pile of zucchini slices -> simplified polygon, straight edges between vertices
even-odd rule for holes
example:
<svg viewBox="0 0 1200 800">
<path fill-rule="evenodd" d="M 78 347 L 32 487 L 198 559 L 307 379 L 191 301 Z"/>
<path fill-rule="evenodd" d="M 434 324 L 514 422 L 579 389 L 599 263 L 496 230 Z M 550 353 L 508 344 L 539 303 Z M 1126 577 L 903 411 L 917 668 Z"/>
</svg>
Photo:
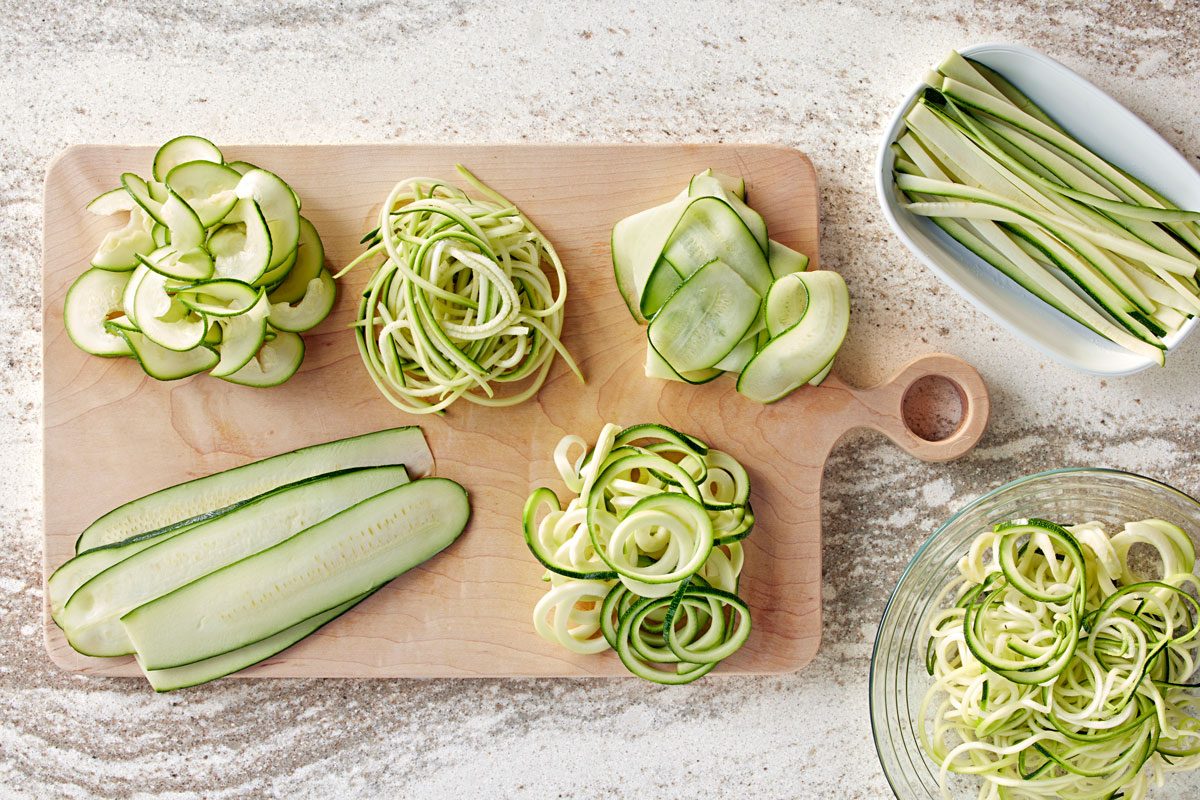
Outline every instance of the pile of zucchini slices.
<svg viewBox="0 0 1200 800">
<path fill-rule="evenodd" d="M 226 162 L 220 150 L 206 139 L 185 135 L 169 141 L 155 153 L 151 181 L 129 172 L 120 175 L 120 186 L 98 196 L 86 208 L 95 215 L 128 215 L 126 225 L 107 234 L 92 258 L 90 268 L 76 279 L 67 293 L 63 315 L 68 335 L 83 351 L 102 357 L 134 357 L 148 375 L 160 380 L 174 380 L 205 371 L 224 380 L 248 386 L 274 386 L 294 375 L 305 355 L 301 333 L 315 327 L 330 313 L 336 296 L 333 277 L 324 267 L 324 251 L 314 226 L 300 214 L 300 198 L 289 185 L 273 173 L 242 161 Z"/>
<path fill-rule="evenodd" d="M 835 272 L 808 272 L 809 257 L 769 238 L 764 218 L 746 204 L 746 182 L 707 170 L 692 177 L 687 188 L 670 201 L 621 220 L 614 226 L 611 245 L 615 276 L 619 290 L 635 320 L 648 325 L 646 376 L 695 384 L 706 383 L 728 372 L 739 373 L 737 391 L 760 404 L 775 402 L 805 384 L 819 384 L 827 375 L 849 327 L 849 295 L 843 279 Z"/>
</svg>

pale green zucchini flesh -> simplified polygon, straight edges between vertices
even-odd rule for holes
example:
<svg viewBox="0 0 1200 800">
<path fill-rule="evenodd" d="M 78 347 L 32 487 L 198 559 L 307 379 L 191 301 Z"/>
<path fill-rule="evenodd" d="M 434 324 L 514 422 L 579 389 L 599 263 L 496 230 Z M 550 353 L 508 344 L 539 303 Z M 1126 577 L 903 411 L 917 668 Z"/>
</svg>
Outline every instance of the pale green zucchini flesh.
<svg viewBox="0 0 1200 800">
<path fill-rule="evenodd" d="M 76 544 L 77 553 L 190 519 L 202 517 L 214 511 L 293 482 L 325 473 L 351 468 L 403 463 L 412 477 L 429 476 L 433 469 L 433 459 L 420 428 L 414 426 L 386 430 L 320 444 L 275 456 L 166 488 L 127 503 L 103 515 L 82 532 Z"/>
<path fill-rule="evenodd" d="M 377 588 L 448 547 L 462 533 L 470 514 L 466 492 L 456 482 L 428 477 L 374 496 L 257 554 L 223 568 L 125 614 L 121 621 L 146 670 L 173 668 L 211 658 L 263 640 Z"/>
<path fill-rule="evenodd" d="M 165 537 L 94 576 L 74 592 L 56 619 L 72 647 L 83 654 L 100 657 L 125 655 L 134 652 L 119 620 L 124 613 L 219 569 L 261 551 L 364 500 L 408 481 L 403 466 L 365 468 L 318 479 L 288 490 L 270 493 L 229 513 L 194 526 L 174 536 Z"/>
<path fill-rule="evenodd" d="M 798 321 L 772 338 L 766 346 L 756 354 L 740 375 L 737 386 L 739 392 L 757 402 L 768 403 L 777 401 L 798 387 L 815 379 L 824 371 L 836 354 L 848 330 L 849 316 L 849 296 L 844 282 L 836 272 L 821 271 L 810 273 L 798 273 L 795 277 L 803 282 L 807 293 L 807 301 Z"/>
<path fill-rule="evenodd" d="M 648 333 L 653 348 L 678 372 L 690 372 L 712 368 L 732 352 L 745 337 L 758 314 L 760 299 L 758 293 L 743 280 L 741 276 L 722 261 L 716 260 L 705 265 L 688 278 L 670 297 L 650 322 Z"/>
<path fill-rule="evenodd" d="M 241 670 L 270 658 L 302 640 L 355 606 L 372 594 L 368 593 L 314 616 L 263 640 L 245 646 L 210 658 L 177 667 L 158 670 L 143 670 L 145 676 L 152 687 L 158 692 L 172 691 L 205 683 Z"/>
</svg>

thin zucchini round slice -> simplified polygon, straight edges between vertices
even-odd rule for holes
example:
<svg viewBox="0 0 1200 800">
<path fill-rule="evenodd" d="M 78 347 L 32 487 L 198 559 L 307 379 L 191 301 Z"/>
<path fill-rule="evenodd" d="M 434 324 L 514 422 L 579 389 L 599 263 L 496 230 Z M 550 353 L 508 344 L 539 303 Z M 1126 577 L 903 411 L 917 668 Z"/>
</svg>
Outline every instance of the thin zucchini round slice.
<svg viewBox="0 0 1200 800">
<path fill-rule="evenodd" d="M 267 330 L 267 323 L 265 319 L 251 314 L 243 314 L 238 316 L 214 318 L 213 327 L 220 328 L 221 336 L 219 350 L 220 360 L 210 373 L 215 377 L 227 377 L 237 372 L 249 363 L 262 348 Z"/>
<path fill-rule="evenodd" d="M 80 275 L 72 284 L 67 293 L 64 308 L 64 324 L 69 337 L 81 349 L 90 354 L 105 357 L 128 356 L 132 354 L 127 342 L 119 335 L 107 330 L 106 323 L 112 314 L 120 312 L 122 296 L 132 273 L 118 273 L 92 268 Z"/>
<path fill-rule="evenodd" d="M 302 299 L 311 281 L 318 276 L 324 267 L 325 258 L 323 245 L 315 228 L 309 220 L 300 216 L 298 241 L 294 263 L 278 287 L 270 292 L 271 303 L 295 303 Z"/>
<path fill-rule="evenodd" d="M 192 135 L 183 135 L 170 140 L 160 147 L 153 160 L 152 173 L 155 180 L 164 182 L 172 169 L 181 164 L 196 161 L 205 161 L 220 164 L 224 162 L 221 151 L 210 141 L 201 137 Z"/>
<path fill-rule="evenodd" d="M 198 247 L 185 251 L 180 251 L 170 244 L 156 249 L 146 256 L 138 254 L 136 259 L 150 270 L 176 281 L 191 282 L 207 280 L 213 275 L 214 265 L 212 257 L 204 248 Z"/>
<path fill-rule="evenodd" d="M 176 298 L 190 309 L 210 317 L 224 317 L 240 315 L 251 309 L 258 301 L 262 293 L 262 289 L 256 289 L 243 282 L 230 279 L 218 279 L 195 283 L 177 291 Z"/>
<path fill-rule="evenodd" d="M 88 203 L 86 210 L 90 213 L 100 216 L 108 216 L 122 211 L 127 212 L 132 211 L 137 204 L 126 190 L 122 187 L 118 187 L 101 194 Z"/>
<path fill-rule="evenodd" d="M 213 231 L 208 240 L 208 248 L 214 258 L 214 273 L 217 277 L 233 279 L 252 284 L 258 280 L 268 269 L 272 257 L 273 243 L 267 223 L 260 208 L 253 200 L 244 199 L 239 202 L 226 218 L 226 224 Z"/>
<path fill-rule="evenodd" d="M 153 195 L 150 185 L 143 179 L 134 173 L 122 173 L 121 178 L 122 186 L 138 206 L 152 219 L 157 223 L 165 225 L 165 221 L 162 216 L 162 204 L 166 197 L 158 198 Z"/>
<path fill-rule="evenodd" d="M 117 272 L 130 271 L 138 266 L 138 253 L 148 252 L 155 247 L 150 231 L 150 222 L 148 217 L 139 206 L 131 209 L 128 223 L 122 228 L 107 234 L 91 259 L 91 267 Z"/>
<path fill-rule="evenodd" d="M 303 359 L 305 349 L 303 340 L 298 334 L 280 331 L 273 340 L 264 344 L 255 356 L 248 361 L 242 368 L 227 376 L 219 376 L 224 380 L 241 385 L 255 387 L 269 387 L 278 385 L 288 380 L 298 369 Z"/>
<path fill-rule="evenodd" d="M 204 339 L 207 323 L 204 317 L 193 312 L 170 295 L 167 290 L 167 278 L 159 273 L 152 271 L 142 277 L 134 295 L 135 318 L 141 331 L 149 340 L 168 350 L 180 352 L 191 350 L 200 346 Z"/>
<path fill-rule="evenodd" d="M 141 333 L 130 331 L 119 332 L 127 341 L 133 354 L 147 375 L 159 380 L 167 381 L 181 379 L 211 369 L 219 360 L 217 353 L 205 347 L 197 347 L 184 352 L 173 351 L 159 346 Z"/>
<path fill-rule="evenodd" d="M 241 179 L 235 191 L 241 199 L 252 199 L 260 209 L 269 229 L 272 246 L 267 269 L 278 266 L 294 251 L 298 243 L 299 231 L 299 215 L 294 196 L 290 187 L 276 175 L 260 168 L 247 172 Z"/>
<path fill-rule="evenodd" d="M 294 306 L 284 302 L 272 303 L 269 318 L 271 324 L 276 330 L 298 333 L 310 330 L 322 322 L 332 310 L 336 297 L 336 286 L 332 276 L 327 270 L 322 269 L 317 277 L 310 282 L 308 289 L 302 300 Z"/>
<path fill-rule="evenodd" d="M 167 176 L 165 182 L 170 189 L 180 195 L 196 213 L 205 228 L 210 228 L 224 219 L 237 203 L 236 187 L 241 177 L 237 172 L 224 165 L 207 161 L 190 161 L 174 167 Z"/>
</svg>

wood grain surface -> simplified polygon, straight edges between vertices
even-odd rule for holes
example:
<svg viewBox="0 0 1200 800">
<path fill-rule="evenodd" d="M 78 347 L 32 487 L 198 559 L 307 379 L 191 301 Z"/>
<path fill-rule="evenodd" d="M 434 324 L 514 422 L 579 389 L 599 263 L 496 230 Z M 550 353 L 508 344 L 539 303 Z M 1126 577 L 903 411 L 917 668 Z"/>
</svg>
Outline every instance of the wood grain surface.
<svg viewBox="0 0 1200 800">
<path fill-rule="evenodd" d="M 987 391 L 975 370 L 957 358 L 939 354 L 919 359 L 880 386 L 860 391 L 832 378 L 768 407 L 737 396 L 729 377 L 701 387 L 648 380 L 642 374 L 645 333 L 629 316 L 613 284 L 607 239 L 615 220 L 673 196 L 691 174 L 708 167 L 747 178 L 750 203 L 765 216 L 771 236 L 808 254 L 818 269 L 818 185 L 810 160 L 792 149 L 754 145 L 595 145 L 430 146 L 427 145 L 229 146 L 226 158 L 247 160 L 277 172 L 297 190 L 336 270 L 360 251 L 359 241 L 394 181 L 416 174 L 452 179 L 457 160 L 519 205 L 555 243 L 569 272 L 565 341 L 588 377 L 583 386 L 559 362 L 537 398 L 513 409 L 489 409 L 458 403 L 443 418 L 411 418 L 382 400 L 362 366 L 349 327 L 368 268 L 346 276 L 333 315 L 306 337 L 307 353 L 301 372 L 284 386 L 263 390 L 236 386 L 203 375 L 168 384 L 149 379 L 132 360 L 92 358 L 76 349 L 62 328 L 63 295 L 114 220 L 92 217 L 82 207 L 126 170 L 148 175 L 154 147 L 72 146 L 54 161 L 47 174 L 45 199 L 44 298 L 45 567 L 50 572 L 70 556 L 79 531 L 104 511 L 156 489 L 297 447 L 412 422 L 421 423 L 437 462 L 437 474 L 462 482 L 472 496 L 473 520 L 459 542 L 300 644 L 242 674 L 249 676 L 423 677 L 446 676 L 573 676 L 626 674 L 614 655 L 579 656 L 539 639 L 530 622 L 531 609 L 544 590 L 540 568 L 525 548 L 520 532 L 520 510 L 532 486 L 547 485 L 562 492 L 551 461 L 553 445 L 567 432 L 593 438 L 604 422 L 659 421 L 699 436 L 743 461 L 751 474 L 757 526 L 748 541 L 741 591 L 752 609 L 754 630 L 746 646 L 718 669 L 719 674 L 778 673 L 798 670 L 816 654 L 821 634 L 820 478 L 830 449 L 847 430 L 876 427 L 918 458 L 943 461 L 962 455 L 978 441 L 988 417 Z M 902 409 L 909 386 L 930 374 L 950 379 L 962 404 L 962 421 L 948 437 L 934 443 L 914 435 Z M 45 631 L 49 656 L 62 668 L 103 675 L 139 675 L 132 659 L 92 659 L 74 653 L 46 614 Z"/>
</svg>

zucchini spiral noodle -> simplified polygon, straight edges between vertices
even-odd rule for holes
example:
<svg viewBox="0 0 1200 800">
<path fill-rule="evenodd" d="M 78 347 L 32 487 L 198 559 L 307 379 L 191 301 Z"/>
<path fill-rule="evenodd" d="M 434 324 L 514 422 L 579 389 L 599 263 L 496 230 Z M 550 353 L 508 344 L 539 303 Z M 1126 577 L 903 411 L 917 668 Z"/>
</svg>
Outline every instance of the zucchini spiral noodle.
<svg viewBox="0 0 1200 800">
<path fill-rule="evenodd" d="M 491 407 L 513 406 L 534 396 L 545 381 L 557 351 L 582 382 L 584 376 L 561 342 L 567 288 L 564 268 L 551 243 L 517 207 L 458 164 L 457 171 L 484 199 L 473 199 L 454 186 L 429 178 L 410 178 L 395 185 L 381 208 L 378 227 L 362 239 L 368 249 L 343 269 L 339 278 L 361 263 L 377 257 L 385 259 L 364 290 L 355 327 L 361 357 L 377 387 L 396 407 L 413 414 L 439 413 L 459 399 Z M 494 384 L 527 383 L 515 393 L 497 394 Z M 553 283 L 543 265 L 553 269 Z"/>
<path fill-rule="evenodd" d="M 599 653 L 612 647 L 632 674 L 658 683 L 683 684 L 701 677 L 742 646 L 750 632 L 750 610 L 736 593 L 745 555 L 741 542 L 754 526 L 748 474 L 736 460 L 693 437 L 656 424 L 641 424 L 624 429 L 607 423 L 594 449 L 576 435 L 565 436 L 554 450 L 554 462 L 567 489 L 575 495 L 564 509 L 554 491 L 540 487 L 529 496 L 524 515 L 525 543 L 547 571 L 544 579 L 550 586 L 532 613 L 535 629 L 544 638 L 579 654 Z M 537 520 L 544 506 L 549 512 Z"/>
<path fill-rule="evenodd" d="M 919 711 L 921 745 L 940 768 L 942 794 L 950 799 L 949 774 L 956 773 L 982 777 L 978 798 L 1087 800 L 1118 797 L 1128 800 L 1144 798 L 1152 785 L 1162 785 L 1166 774 L 1200 767 L 1200 696 L 1197 692 L 1200 619 L 1194 545 L 1184 530 L 1161 520 L 1132 521 L 1112 537 L 1095 521 L 1067 528 L 1043 520 L 1031 519 L 1003 523 L 977 537 L 959 565 L 960 575 L 945 587 L 930 625 L 926 667 L 934 680 Z M 1157 562 L 1152 573 L 1143 561 Z M 1135 546 L 1154 557 L 1131 552 Z"/>
</svg>

